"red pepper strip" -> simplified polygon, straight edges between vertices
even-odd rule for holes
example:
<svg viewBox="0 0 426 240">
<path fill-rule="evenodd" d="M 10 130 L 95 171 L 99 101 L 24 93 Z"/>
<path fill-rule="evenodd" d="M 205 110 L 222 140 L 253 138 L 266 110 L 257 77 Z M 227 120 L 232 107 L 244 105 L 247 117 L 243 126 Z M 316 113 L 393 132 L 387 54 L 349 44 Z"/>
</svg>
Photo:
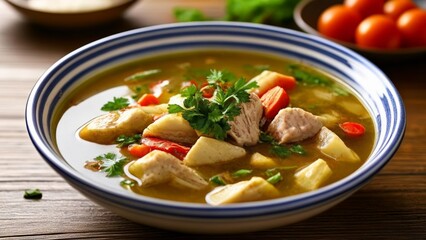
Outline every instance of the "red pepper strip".
<svg viewBox="0 0 426 240">
<path fill-rule="evenodd" d="M 365 128 L 362 124 L 354 122 L 345 122 L 340 124 L 339 125 L 339 126 L 348 136 L 353 137 L 359 137 L 365 134 Z"/>
<path fill-rule="evenodd" d="M 158 150 L 163 151 L 169 153 L 182 160 L 183 160 L 186 155 L 189 151 L 190 147 L 183 146 L 174 142 L 173 142 L 166 140 L 155 138 L 150 137 L 146 137 L 141 140 L 142 143 L 148 146 L 153 150 Z"/>
</svg>

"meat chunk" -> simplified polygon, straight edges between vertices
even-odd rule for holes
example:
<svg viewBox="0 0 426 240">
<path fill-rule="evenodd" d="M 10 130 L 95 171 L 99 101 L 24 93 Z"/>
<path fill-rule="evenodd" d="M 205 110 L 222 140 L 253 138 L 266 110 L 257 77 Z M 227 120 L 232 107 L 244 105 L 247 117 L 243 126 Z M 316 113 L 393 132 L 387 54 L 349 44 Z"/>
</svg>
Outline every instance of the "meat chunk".
<svg viewBox="0 0 426 240">
<path fill-rule="evenodd" d="M 250 101 L 240 105 L 241 111 L 240 115 L 236 116 L 233 121 L 229 122 L 231 128 L 228 132 L 228 135 L 232 137 L 236 142 L 240 146 L 250 146 L 254 145 L 258 142 L 260 133 L 259 124 L 262 117 L 263 112 L 263 108 L 261 102 L 259 98 L 256 94 L 252 93 L 250 96 Z"/>
<path fill-rule="evenodd" d="M 194 170 L 186 166 L 178 159 L 172 155 L 162 151 L 154 150 L 143 157 L 131 163 L 127 167 L 130 176 L 129 177 L 137 181 L 142 188 L 165 183 L 169 183 L 193 189 L 200 190 L 208 186 L 208 183 Z"/>
<path fill-rule="evenodd" d="M 140 132 L 150 124 L 153 122 L 152 116 L 139 107 L 132 108 L 127 108 L 122 110 L 109 112 L 96 118 L 91 121 L 81 130 L 79 134 L 82 139 L 93 142 L 101 144 L 112 144 L 118 136 L 123 135 L 132 135 Z"/>
<path fill-rule="evenodd" d="M 286 108 L 281 110 L 273 120 L 267 129 L 267 133 L 274 137 L 275 140 L 280 144 L 295 142 L 304 140 L 313 136 L 318 133 L 322 126 L 322 124 L 318 117 L 302 109 L 298 108 Z"/>
</svg>

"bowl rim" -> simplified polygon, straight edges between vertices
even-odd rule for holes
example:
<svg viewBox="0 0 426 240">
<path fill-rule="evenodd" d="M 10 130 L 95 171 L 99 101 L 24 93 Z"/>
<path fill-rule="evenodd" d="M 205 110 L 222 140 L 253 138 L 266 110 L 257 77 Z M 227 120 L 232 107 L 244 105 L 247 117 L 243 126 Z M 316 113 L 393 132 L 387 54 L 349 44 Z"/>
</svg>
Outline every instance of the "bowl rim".
<svg viewBox="0 0 426 240">
<path fill-rule="evenodd" d="M 193 23 L 172 23 L 131 30 L 109 36 L 83 46 L 66 55 L 51 66 L 39 79 L 33 88 L 28 98 L 25 115 L 26 125 L 30 138 L 37 150 L 44 160 L 66 180 L 73 185 L 77 184 L 81 187 L 102 198 L 108 197 L 108 201 L 118 204 L 125 204 L 128 208 L 160 214 L 167 214 L 180 217 L 217 218 L 233 218 L 288 213 L 293 213 L 325 204 L 329 201 L 350 194 L 364 185 L 388 162 L 396 151 L 403 138 L 406 123 L 404 106 L 401 98 L 392 82 L 373 64 L 363 57 L 353 51 L 325 39 L 292 30 L 259 24 L 227 22 L 198 22 Z M 104 44 L 116 41 L 122 38 L 128 38 L 140 34 L 146 34 L 152 32 L 161 32 L 169 29 L 190 28 L 208 28 L 208 27 L 245 29 L 268 32 L 282 34 L 286 34 L 321 44 L 333 50 L 337 50 L 362 63 L 387 82 L 399 110 L 399 125 L 392 139 L 394 144 L 388 147 L 390 152 L 381 152 L 371 164 L 371 168 L 361 170 L 337 182 L 324 187 L 317 190 L 288 197 L 264 201 L 234 204 L 222 206 L 210 206 L 206 204 L 186 203 L 151 198 L 138 195 L 122 194 L 109 189 L 102 188 L 84 178 L 75 170 L 56 157 L 43 138 L 35 117 L 34 106 L 39 100 L 38 96 L 43 86 L 58 69 L 76 56 Z M 187 210 L 198 211 L 192 213 Z M 348 184 L 349 179 L 354 181 Z M 174 212 L 168 212 L 171 208 Z"/>
</svg>

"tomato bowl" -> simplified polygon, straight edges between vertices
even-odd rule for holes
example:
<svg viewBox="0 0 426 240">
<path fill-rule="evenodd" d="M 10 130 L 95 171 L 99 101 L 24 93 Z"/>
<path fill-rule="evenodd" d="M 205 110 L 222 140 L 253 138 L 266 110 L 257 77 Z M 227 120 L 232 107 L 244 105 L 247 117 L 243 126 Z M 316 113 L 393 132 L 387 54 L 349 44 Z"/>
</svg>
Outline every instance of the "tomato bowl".
<svg viewBox="0 0 426 240">
<path fill-rule="evenodd" d="M 343 4 L 343 0 L 302 0 L 296 7 L 294 13 L 294 20 L 297 26 L 303 31 L 310 34 L 322 37 L 351 49 L 359 53 L 370 60 L 379 63 L 391 63 L 406 60 L 410 60 L 422 58 L 423 60 L 426 55 L 426 47 L 408 47 L 393 49 L 384 49 L 360 47 L 354 43 L 342 41 L 330 38 L 320 33 L 317 29 L 318 20 L 320 16 L 327 8 L 337 4 Z M 421 4 L 419 7 L 423 7 Z"/>
<path fill-rule="evenodd" d="M 396 152 L 403 137 L 406 121 L 404 105 L 398 92 L 390 80 L 372 63 L 353 51 L 325 39 L 296 31 L 257 24 L 222 22 L 208 22 L 204 23 L 186 23 L 162 25 L 132 30 L 107 37 L 88 44 L 66 55 L 47 70 L 36 83 L 29 96 L 26 109 L 26 126 L 33 144 L 45 161 L 72 186 L 94 202 L 126 218 L 139 223 L 170 230 L 194 233 L 237 233 L 261 230 L 291 224 L 316 215 L 334 206 L 347 198 L 370 181 L 388 162 Z M 285 58 L 303 62 L 339 78 L 357 95 L 372 116 L 376 135 L 372 152 L 364 164 L 356 171 L 343 179 L 314 191 L 277 199 L 217 206 L 211 206 L 206 204 L 188 203 L 157 199 L 136 194 L 114 186 L 114 180 L 99 180 L 88 178 L 84 171 L 73 166 L 71 162 L 64 158 L 56 145 L 55 136 L 54 116 L 61 104 L 76 87 L 82 85 L 87 77 L 126 62 L 130 62 L 143 57 L 176 52 L 201 50 L 200 49 L 220 50 L 227 49 L 274 54 Z"/>
</svg>

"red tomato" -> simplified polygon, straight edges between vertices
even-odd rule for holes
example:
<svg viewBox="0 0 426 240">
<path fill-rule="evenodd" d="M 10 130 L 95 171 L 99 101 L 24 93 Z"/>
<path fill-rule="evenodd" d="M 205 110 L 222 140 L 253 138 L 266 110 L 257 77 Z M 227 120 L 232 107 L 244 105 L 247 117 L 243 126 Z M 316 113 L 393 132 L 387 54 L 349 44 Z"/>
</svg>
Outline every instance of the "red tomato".
<svg viewBox="0 0 426 240">
<path fill-rule="evenodd" d="M 396 21 L 399 17 L 402 14 L 406 11 L 417 7 L 411 0 L 391 0 L 387 2 L 386 2 L 384 6 L 384 13 L 389 16 Z"/>
<path fill-rule="evenodd" d="M 318 22 L 318 31 L 322 34 L 328 37 L 343 41 L 349 42 L 353 42 L 355 35 L 355 31 L 358 25 L 362 20 L 360 15 L 354 10 L 342 5 L 334 5 L 323 12 L 320 16 Z"/>
<path fill-rule="evenodd" d="M 374 14 L 382 14 L 385 0 L 344 0 L 344 5 L 356 11 L 360 14 L 362 18 L 365 18 L 370 16 Z"/>
<path fill-rule="evenodd" d="M 399 47 L 401 42 L 401 36 L 396 24 L 390 17 L 383 15 L 373 15 L 363 20 L 358 27 L 356 31 L 356 44 L 361 47 L 370 48 L 390 49 L 394 49 Z"/>
<path fill-rule="evenodd" d="M 137 101 L 140 106 L 144 106 L 155 105 L 159 104 L 159 99 L 155 96 L 152 94 L 144 94 Z"/>
<path fill-rule="evenodd" d="M 128 150 L 131 155 L 137 158 L 140 158 L 144 156 L 150 152 L 151 151 L 150 147 L 143 144 L 132 144 L 128 146 Z"/>
<path fill-rule="evenodd" d="M 403 46 L 410 47 L 426 46 L 426 11 L 421 9 L 413 9 L 407 11 L 401 15 L 398 19 L 397 24 L 399 30 L 402 36 Z"/>
</svg>

